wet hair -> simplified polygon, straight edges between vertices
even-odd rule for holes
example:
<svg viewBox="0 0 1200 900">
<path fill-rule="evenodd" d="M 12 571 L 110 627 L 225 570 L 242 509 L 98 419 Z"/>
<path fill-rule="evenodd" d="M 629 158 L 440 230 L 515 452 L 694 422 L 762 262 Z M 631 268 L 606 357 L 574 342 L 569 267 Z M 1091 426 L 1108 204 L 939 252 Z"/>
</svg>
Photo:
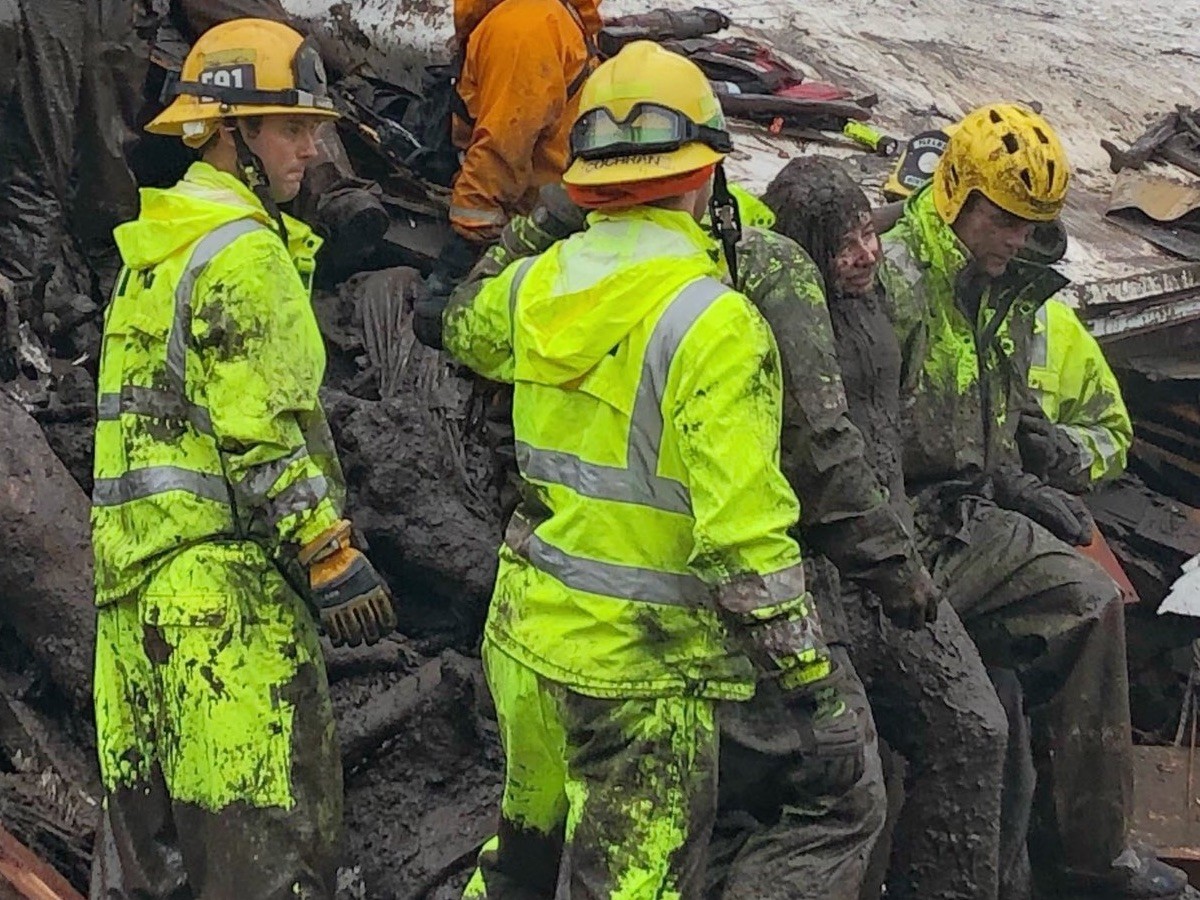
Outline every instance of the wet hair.
<svg viewBox="0 0 1200 900">
<path fill-rule="evenodd" d="M 870 214 L 870 203 L 860 187 L 851 178 L 840 161 L 825 156 L 806 156 L 791 160 L 777 175 L 761 198 L 777 215 L 774 230 L 795 241 L 805 249 L 817 265 L 829 294 L 836 282 L 834 261 L 844 236 L 861 223 L 863 214 Z"/>
</svg>

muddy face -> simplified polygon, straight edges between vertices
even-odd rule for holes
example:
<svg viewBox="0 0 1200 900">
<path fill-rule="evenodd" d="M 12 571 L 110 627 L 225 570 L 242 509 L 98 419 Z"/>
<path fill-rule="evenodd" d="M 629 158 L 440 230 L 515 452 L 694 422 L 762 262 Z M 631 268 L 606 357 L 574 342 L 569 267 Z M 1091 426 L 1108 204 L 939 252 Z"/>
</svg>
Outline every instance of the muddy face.
<svg viewBox="0 0 1200 900">
<path fill-rule="evenodd" d="M 972 256 L 989 276 L 998 277 L 1003 274 L 1007 266 L 1026 245 L 1031 237 L 1036 223 L 1016 216 L 1001 208 L 980 194 L 974 194 L 951 227 Z"/>
<path fill-rule="evenodd" d="M 858 223 L 842 235 L 832 264 L 833 293 L 840 296 L 857 297 L 866 294 L 873 286 L 882 256 L 881 245 L 870 214 L 865 212 L 860 214 Z"/>
<path fill-rule="evenodd" d="M 763 199 L 777 215 L 775 230 L 796 242 L 808 253 L 820 271 L 830 301 L 845 296 L 861 296 L 871 289 L 880 258 L 880 245 L 871 222 L 869 201 L 838 160 L 813 156 L 794 159 L 785 166 L 767 189 Z"/>
</svg>

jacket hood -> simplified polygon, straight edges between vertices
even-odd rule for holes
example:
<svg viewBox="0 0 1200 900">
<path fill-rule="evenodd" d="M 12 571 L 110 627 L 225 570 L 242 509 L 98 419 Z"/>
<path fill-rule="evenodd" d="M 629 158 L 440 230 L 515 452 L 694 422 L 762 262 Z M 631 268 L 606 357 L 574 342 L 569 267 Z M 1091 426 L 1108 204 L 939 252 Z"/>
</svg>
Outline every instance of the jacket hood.
<svg viewBox="0 0 1200 900">
<path fill-rule="evenodd" d="M 646 207 L 611 212 L 592 212 L 587 230 L 555 245 L 530 269 L 522 285 L 514 326 L 517 380 L 557 386 L 580 379 L 623 340 L 640 323 L 691 281 L 707 276 L 720 278 L 723 274 L 712 239 L 689 213 Z"/>
<path fill-rule="evenodd" d="M 454 17 L 455 33 L 460 43 L 465 43 L 470 34 L 489 13 L 505 0 L 454 0 Z M 572 8 L 578 15 L 589 35 L 593 37 L 598 33 L 603 24 L 598 10 L 601 0 L 547 0 L 547 2 L 562 3 Z"/>
<path fill-rule="evenodd" d="M 204 162 L 194 162 L 180 182 L 168 189 L 147 188 L 140 191 L 140 213 L 138 219 L 114 228 L 114 237 L 125 264 L 133 269 L 144 269 L 160 263 L 221 225 L 243 218 L 251 218 L 274 230 L 275 223 L 252 191 L 233 175 L 223 172 Z M 284 216 L 291 250 L 301 243 L 307 244 L 309 255 L 314 251 L 316 238 L 309 227 L 288 216 Z"/>
</svg>

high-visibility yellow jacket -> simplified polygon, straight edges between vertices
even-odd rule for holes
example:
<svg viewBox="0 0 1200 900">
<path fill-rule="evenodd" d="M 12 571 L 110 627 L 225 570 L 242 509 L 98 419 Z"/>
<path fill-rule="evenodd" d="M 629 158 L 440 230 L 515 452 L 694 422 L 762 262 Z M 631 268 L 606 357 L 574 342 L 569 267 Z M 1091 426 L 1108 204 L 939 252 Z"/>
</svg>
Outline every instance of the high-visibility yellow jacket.
<svg viewBox="0 0 1200 900">
<path fill-rule="evenodd" d="M 207 544 L 222 543 L 225 556 L 275 560 L 336 524 L 341 517 L 342 475 L 318 398 L 325 365 L 324 347 L 309 298 L 318 238 L 301 222 L 285 217 L 290 242 L 286 247 L 262 204 L 237 178 L 197 162 L 174 188 L 142 190 L 140 217 L 114 232 L 125 265 L 106 315 L 100 370 L 92 516 L 97 602 L 104 605 L 143 589 L 162 565 Z M 201 582 L 228 580 L 229 575 L 195 572 L 197 596 L 209 590 Z"/>
<path fill-rule="evenodd" d="M 1133 435 L 1132 423 L 1122 398 L 1120 387 L 1099 345 L 1072 309 L 1056 299 L 1049 299 L 1037 312 L 1029 375 L 1029 382 L 1046 414 L 1078 448 L 1080 454 L 1067 471 L 1049 475 L 1065 484 L 1081 478 L 1093 483 L 1117 477 L 1124 471 Z"/>
<path fill-rule="evenodd" d="M 513 422 L 525 496 L 506 534 L 486 634 L 497 646 L 545 676 L 586 694 L 607 697 L 685 694 L 738 700 L 752 695 L 756 675 L 742 647 L 753 653 L 755 628 L 773 628 L 790 647 L 788 659 L 772 660 L 802 684 L 829 674 L 827 656 L 804 586 L 798 547 L 787 533 L 798 517 L 798 504 L 779 468 L 781 393 L 779 354 L 767 324 L 742 295 L 720 283 L 712 240 L 687 213 L 643 207 L 589 216 L 590 229 L 513 265 L 446 311 L 444 335 L 446 349 L 486 378 L 515 383 Z"/>
</svg>

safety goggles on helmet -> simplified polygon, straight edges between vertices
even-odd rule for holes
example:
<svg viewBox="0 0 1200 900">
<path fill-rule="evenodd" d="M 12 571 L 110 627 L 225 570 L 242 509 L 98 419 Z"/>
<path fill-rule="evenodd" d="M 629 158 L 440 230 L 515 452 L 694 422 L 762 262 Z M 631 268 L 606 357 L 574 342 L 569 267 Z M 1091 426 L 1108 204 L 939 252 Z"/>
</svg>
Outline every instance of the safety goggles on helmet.
<svg viewBox="0 0 1200 900">
<path fill-rule="evenodd" d="M 257 88 L 254 62 L 220 62 L 206 66 L 196 81 L 175 80 L 164 85 L 163 100 L 168 100 L 180 95 L 195 96 L 203 103 L 211 102 L 229 106 L 274 106 L 295 107 L 299 110 L 308 109 L 333 110 L 333 102 L 329 96 L 326 72 L 318 49 L 310 39 L 306 39 L 297 50 L 292 62 L 294 88 L 278 90 L 261 90 Z"/>
<path fill-rule="evenodd" d="M 689 143 L 702 143 L 718 153 L 727 154 L 733 152 L 732 139 L 725 129 L 696 123 L 678 111 L 655 103 L 642 102 L 635 105 L 623 119 L 618 121 L 607 108 L 601 106 L 581 114 L 571 129 L 570 146 L 573 158 L 590 161 L 619 158 L 642 154 L 658 154 L 672 152 Z"/>
</svg>

